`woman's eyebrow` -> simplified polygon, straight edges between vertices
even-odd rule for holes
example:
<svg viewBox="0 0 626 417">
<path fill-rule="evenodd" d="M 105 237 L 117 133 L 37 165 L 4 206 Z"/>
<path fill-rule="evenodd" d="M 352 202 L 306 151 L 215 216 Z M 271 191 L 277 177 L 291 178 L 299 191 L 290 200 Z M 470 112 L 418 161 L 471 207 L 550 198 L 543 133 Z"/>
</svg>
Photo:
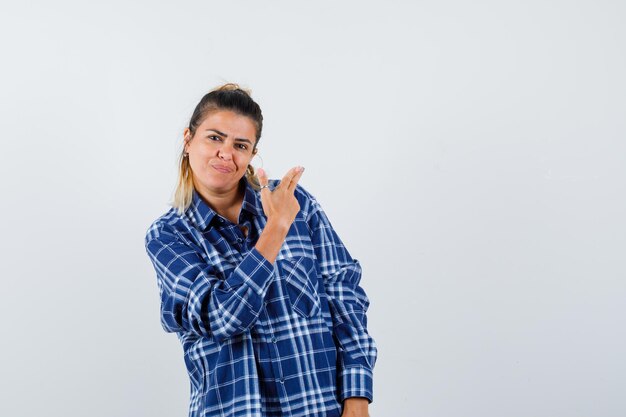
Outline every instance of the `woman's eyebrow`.
<svg viewBox="0 0 626 417">
<path fill-rule="evenodd" d="M 228 135 L 215 129 L 206 129 L 206 131 L 213 131 L 224 137 L 228 137 Z M 246 142 L 250 144 L 252 144 L 252 143 L 249 139 L 243 138 L 235 138 L 235 141 L 239 141 Z"/>
</svg>

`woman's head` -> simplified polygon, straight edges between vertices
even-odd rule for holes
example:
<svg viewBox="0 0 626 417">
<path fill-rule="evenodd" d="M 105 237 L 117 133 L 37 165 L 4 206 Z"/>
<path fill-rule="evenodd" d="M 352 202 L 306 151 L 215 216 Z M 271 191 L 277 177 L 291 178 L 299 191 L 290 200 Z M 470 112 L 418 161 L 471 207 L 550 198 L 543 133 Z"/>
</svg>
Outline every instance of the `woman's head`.
<svg viewBox="0 0 626 417">
<path fill-rule="evenodd" d="M 237 84 L 227 83 L 206 94 L 197 105 L 183 134 L 184 144 L 179 160 L 179 175 L 177 187 L 172 205 L 178 209 L 179 214 L 183 213 L 191 202 L 193 188 L 207 190 L 224 191 L 237 185 L 242 176 L 246 175 L 249 182 L 254 188 L 258 188 L 259 184 L 253 168 L 249 163 L 256 153 L 262 130 L 263 118 L 260 107 L 250 96 L 249 91 L 240 88 Z"/>
<path fill-rule="evenodd" d="M 188 128 L 192 137 L 196 134 L 197 129 L 210 112 L 218 110 L 229 110 L 240 115 L 249 117 L 253 121 L 256 126 L 256 142 L 260 139 L 262 130 L 263 118 L 261 110 L 259 106 L 250 96 L 250 91 L 240 88 L 237 84 L 231 83 L 227 83 L 213 90 L 205 95 L 197 105 L 191 117 Z"/>
</svg>

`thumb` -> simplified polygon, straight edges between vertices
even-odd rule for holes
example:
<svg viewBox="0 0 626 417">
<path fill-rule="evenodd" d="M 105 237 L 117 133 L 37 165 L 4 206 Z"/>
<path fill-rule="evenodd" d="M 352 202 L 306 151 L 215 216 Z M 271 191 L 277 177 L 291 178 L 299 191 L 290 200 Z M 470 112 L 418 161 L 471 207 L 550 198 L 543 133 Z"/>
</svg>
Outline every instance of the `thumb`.
<svg viewBox="0 0 626 417">
<path fill-rule="evenodd" d="M 259 179 L 260 186 L 261 185 L 266 185 L 268 184 L 268 180 L 267 175 L 264 169 L 262 168 L 258 168 L 257 171 L 257 176 Z"/>
</svg>

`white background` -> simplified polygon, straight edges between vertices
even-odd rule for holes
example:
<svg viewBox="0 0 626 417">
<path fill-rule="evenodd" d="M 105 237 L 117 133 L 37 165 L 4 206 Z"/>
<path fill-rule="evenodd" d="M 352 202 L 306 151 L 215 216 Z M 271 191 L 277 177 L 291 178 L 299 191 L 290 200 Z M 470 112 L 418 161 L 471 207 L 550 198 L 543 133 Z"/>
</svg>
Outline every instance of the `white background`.
<svg viewBox="0 0 626 417">
<path fill-rule="evenodd" d="M 0 7 L 1 169 L 2 339 L 0 346 L 0 416 L 186 417 L 189 386 L 179 340 L 160 329 L 156 277 L 142 244 L 148 224 L 166 211 L 174 189 L 183 129 L 202 94 L 228 80 L 249 88 L 263 110 L 266 123 L 259 147 L 266 168 L 275 179 L 296 163 L 307 167 L 300 183 L 318 198 L 350 252 L 364 267 L 362 283 L 370 298 L 369 329 L 379 348 L 371 416 L 488 417 L 625 416 L 626 212 L 626 81 L 626 4 L 620 1 L 529 1 L 164 2 L 5 2 Z"/>
</svg>

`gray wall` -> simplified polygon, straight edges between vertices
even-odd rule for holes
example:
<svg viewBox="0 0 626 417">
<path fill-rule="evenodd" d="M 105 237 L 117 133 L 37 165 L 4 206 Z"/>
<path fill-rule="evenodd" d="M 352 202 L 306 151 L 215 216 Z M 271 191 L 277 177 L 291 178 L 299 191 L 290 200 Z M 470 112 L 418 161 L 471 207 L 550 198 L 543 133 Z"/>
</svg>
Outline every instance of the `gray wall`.
<svg viewBox="0 0 626 417">
<path fill-rule="evenodd" d="M 625 223 L 626 5 L 618 1 L 530 1 L 330 2 L 101 2 L 25 2 L 0 6 L 1 69 L 0 184 L 2 195 L 2 342 L 0 346 L 0 416 L 186 416 L 189 386 L 179 342 L 160 328 L 156 276 L 142 245 L 145 229 L 166 209 L 173 190 L 183 130 L 199 97 L 223 81 L 234 81 L 250 88 L 263 109 L 266 122 L 260 150 L 266 168 L 275 179 L 296 163 L 307 167 L 300 183 L 318 197 L 343 241 L 365 268 L 362 283 L 370 297 L 369 328 L 379 347 L 371 416 L 469 416 L 484 417 L 625 416 Z"/>
</svg>

